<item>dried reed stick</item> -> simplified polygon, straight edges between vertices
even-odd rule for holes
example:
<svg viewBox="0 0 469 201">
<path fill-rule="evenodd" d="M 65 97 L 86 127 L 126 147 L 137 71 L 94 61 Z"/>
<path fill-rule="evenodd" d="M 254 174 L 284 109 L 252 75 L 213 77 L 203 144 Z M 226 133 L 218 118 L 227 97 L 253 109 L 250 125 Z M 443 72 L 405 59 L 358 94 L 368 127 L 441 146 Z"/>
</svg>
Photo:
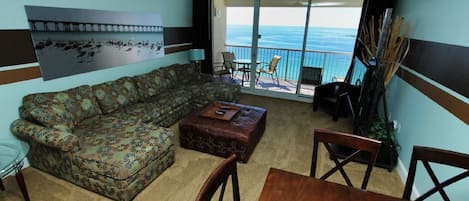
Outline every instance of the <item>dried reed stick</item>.
<svg viewBox="0 0 469 201">
<path fill-rule="evenodd" d="M 380 16 L 377 23 L 379 27 L 375 27 L 376 25 L 374 16 L 372 16 L 369 24 L 361 30 L 362 34 L 358 41 L 363 45 L 365 51 L 361 53 L 362 60 L 367 61 L 373 57 L 377 57 L 377 45 L 379 39 L 375 36 L 379 36 L 383 31 L 389 31 L 386 38 L 380 39 L 384 41 L 380 58 L 378 60 L 384 67 L 384 82 L 386 86 L 399 68 L 401 63 L 408 53 L 410 46 L 410 41 L 408 37 L 409 27 L 409 23 L 404 21 L 403 17 L 396 16 L 393 20 L 389 30 L 382 30 L 383 16 Z"/>
</svg>

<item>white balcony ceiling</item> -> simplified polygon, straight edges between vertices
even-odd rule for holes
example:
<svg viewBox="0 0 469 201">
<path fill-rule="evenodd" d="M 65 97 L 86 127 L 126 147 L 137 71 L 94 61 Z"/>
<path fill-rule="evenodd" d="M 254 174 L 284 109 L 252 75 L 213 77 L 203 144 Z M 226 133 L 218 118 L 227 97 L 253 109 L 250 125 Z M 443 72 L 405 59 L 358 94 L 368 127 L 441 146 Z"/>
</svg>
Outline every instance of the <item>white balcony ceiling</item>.
<svg viewBox="0 0 469 201">
<path fill-rule="evenodd" d="M 362 0 L 312 0 L 312 6 L 315 7 L 362 7 Z M 304 7 L 308 5 L 308 0 L 261 0 L 261 6 L 268 7 Z M 253 6 L 253 0 L 225 0 L 225 5 L 229 7 L 248 7 Z"/>
</svg>

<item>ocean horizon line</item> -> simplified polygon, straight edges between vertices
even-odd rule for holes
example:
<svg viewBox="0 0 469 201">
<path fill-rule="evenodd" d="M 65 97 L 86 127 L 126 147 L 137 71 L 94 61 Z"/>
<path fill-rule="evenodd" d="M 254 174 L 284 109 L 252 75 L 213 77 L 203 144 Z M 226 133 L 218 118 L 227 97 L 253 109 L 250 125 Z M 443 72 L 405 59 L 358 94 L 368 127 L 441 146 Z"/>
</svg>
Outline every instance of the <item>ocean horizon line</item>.
<svg viewBox="0 0 469 201">
<path fill-rule="evenodd" d="M 350 27 L 341 27 L 317 26 L 309 26 L 309 29 L 314 28 L 318 28 L 323 29 L 321 28 L 334 29 L 342 29 L 355 30 L 358 28 Z M 270 25 L 260 24 L 260 26 L 269 27 L 291 27 L 300 28 L 304 28 L 304 26 L 290 25 Z M 252 26 L 252 24 L 227 24 L 227 26 Z"/>
</svg>

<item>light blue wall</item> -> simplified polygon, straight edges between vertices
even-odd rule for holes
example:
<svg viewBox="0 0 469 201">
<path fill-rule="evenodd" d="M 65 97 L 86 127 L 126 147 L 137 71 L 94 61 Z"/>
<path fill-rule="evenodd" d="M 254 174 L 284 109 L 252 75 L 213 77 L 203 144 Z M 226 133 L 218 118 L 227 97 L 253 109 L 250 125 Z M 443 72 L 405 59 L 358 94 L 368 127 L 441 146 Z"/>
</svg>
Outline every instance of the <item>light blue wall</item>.
<svg viewBox="0 0 469 201">
<path fill-rule="evenodd" d="M 466 11 L 469 7 L 469 1 L 465 0 L 451 0 L 447 1 L 437 0 L 398 0 L 396 11 L 396 14 L 403 16 L 413 24 L 411 30 L 412 34 L 412 38 L 431 41 L 464 46 L 469 46 L 469 27 L 465 21 L 469 16 L 469 12 Z"/>
<path fill-rule="evenodd" d="M 428 146 L 456 151 L 458 152 L 469 153 L 469 126 L 442 107 L 403 80 L 395 76 L 388 87 L 387 95 L 388 99 L 389 110 L 391 114 L 391 119 L 395 119 L 400 123 L 401 127 L 400 131 L 397 135 L 401 148 L 399 157 L 407 171 L 408 169 L 413 146 L 418 145 Z M 399 0 L 396 7 L 395 14 L 402 16 L 411 23 L 411 38 L 450 44 L 465 46 L 469 46 L 469 27 L 464 24 L 463 19 L 469 18 L 469 13 L 466 11 L 469 6 L 469 1 L 461 0 L 444 1 L 438 0 Z M 448 188 L 448 194 L 452 200 L 467 200 L 469 195 L 466 188 L 469 184 L 466 180 Z M 424 168 L 421 165 L 417 171 L 416 188 L 421 192 L 425 192 L 433 185 Z M 460 170 L 436 166 L 435 170 L 440 180 L 445 179 L 460 172 Z M 467 103 L 468 99 L 430 80 L 431 83 L 444 90 Z M 442 200 L 438 193 L 429 200 Z M 427 77 L 422 78 L 429 80 Z"/>
<path fill-rule="evenodd" d="M 7 140 L 15 140 L 9 129 L 10 123 L 18 118 L 18 110 L 23 96 L 30 93 L 61 90 L 85 84 L 94 84 L 116 79 L 123 76 L 130 76 L 144 73 L 159 67 L 169 65 L 175 63 L 188 63 L 188 57 L 187 52 L 182 52 L 166 55 L 162 58 L 96 71 L 44 82 L 42 78 L 26 81 L 3 85 L 0 85 L 0 142 Z M 164 27 L 188 27 L 192 26 L 192 1 L 190 0 L 116 0 L 44 0 L 40 1 L 36 0 L 0 0 L 0 12 L 2 17 L 0 17 L 0 29 L 29 29 L 24 8 L 24 5 L 31 5 L 74 8 L 80 8 L 140 12 L 150 12 L 162 14 Z M 2 67 L 0 70 L 11 69 L 11 67 Z M 39 64 L 29 64 L 29 66 L 36 66 Z"/>
</svg>

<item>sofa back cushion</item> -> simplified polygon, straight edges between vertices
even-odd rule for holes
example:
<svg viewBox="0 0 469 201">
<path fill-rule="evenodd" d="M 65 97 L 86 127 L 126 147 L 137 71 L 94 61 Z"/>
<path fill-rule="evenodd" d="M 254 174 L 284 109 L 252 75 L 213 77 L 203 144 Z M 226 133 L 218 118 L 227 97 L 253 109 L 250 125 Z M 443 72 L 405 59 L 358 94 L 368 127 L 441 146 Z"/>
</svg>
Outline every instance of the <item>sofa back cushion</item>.
<svg viewBox="0 0 469 201">
<path fill-rule="evenodd" d="M 23 104 L 20 110 L 20 114 L 23 119 L 32 120 L 36 120 L 30 113 L 36 108 L 38 108 L 42 105 L 46 105 L 50 106 L 63 104 L 66 110 L 72 114 L 76 123 L 80 122 L 85 119 L 98 115 L 102 113 L 89 85 L 85 85 L 69 89 L 64 91 L 43 93 L 32 94 L 28 95 L 23 98 Z"/>
<path fill-rule="evenodd" d="M 150 97 L 155 96 L 159 94 L 163 91 L 170 87 L 170 80 L 165 79 L 163 72 L 159 70 L 161 69 L 156 69 L 156 70 L 140 75 L 134 77 L 135 81 L 135 83 L 137 86 L 138 91 L 142 99 L 146 99 Z"/>
<path fill-rule="evenodd" d="M 75 125 L 75 119 L 72 113 L 67 110 L 63 104 L 53 104 L 51 105 L 41 105 L 35 108 L 31 112 L 31 116 L 38 122 L 44 126 L 50 128 L 54 128 L 63 131 L 67 132 L 72 133 Z"/>
<path fill-rule="evenodd" d="M 158 93 L 159 87 L 152 79 L 150 74 L 148 73 L 140 75 L 134 77 L 134 80 L 137 87 L 138 92 L 140 96 L 143 100 L 156 95 Z"/>
<path fill-rule="evenodd" d="M 178 75 L 178 68 L 182 65 L 178 64 L 174 64 L 169 66 L 160 68 L 149 73 L 156 76 L 153 77 L 159 78 L 161 79 L 160 83 L 164 85 L 164 88 L 168 89 L 175 88 L 179 83 L 185 81 L 182 79 L 189 79 L 191 78 L 184 75 Z"/>
<path fill-rule="evenodd" d="M 91 86 L 87 85 L 81 86 L 66 90 L 65 94 L 69 96 L 61 96 L 61 94 L 56 97 L 60 103 L 64 104 L 67 110 L 71 112 L 75 118 L 77 123 L 82 121 L 82 120 L 102 114 L 101 110 L 92 91 Z"/>
<path fill-rule="evenodd" d="M 196 77 L 193 77 L 199 74 L 195 72 L 193 67 L 189 64 L 179 64 L 177 65 L 170 66 L 175 69 L 176 75 L 176 79 L 178 80 L 178 84 L 187 84 L 193 81 L 194 80 L 196 80 Z"/>
<path fill-rule="evenodd" d="M 54 98 L 56 94 L 61 92 L 49 92 L 45 93 L 41 93 L 31 94 L 24 96 L 22 102 L 24 103 L 19 107 L 20 113 L 20 117 L 23 119 L 30 120 L 34 121 L 34 117 L 31 114 L 32 110 L 42 105 L 49 105 L 54 104 L 57 102 Z"/>
<path fill-rule="evenodd" d="M 138 89 L 140 96 L 144 99 L 155 96 L 168 89 L 176 88 L 178 85 L 190 83 L 192 80 L 197 79 L 198 74 L 194 74 L 194 71 L 190 64 L 174 64 L 169 66 L 165 67 L 158 68 L 148 73 L 140 75 L 135 76 L 134 79 Z"/>
<path fill-rule="evenodd" d="M 93 86 L 93 91 L 102 110 L 106 114 L 110 113 L 122 107 L 124 107 L 130 104 L 138 102 L 140 99 L 139 93 L 135 84 L 132 77 L 124 77 L 117 80 L 107 82 Z"/>
</svg>

